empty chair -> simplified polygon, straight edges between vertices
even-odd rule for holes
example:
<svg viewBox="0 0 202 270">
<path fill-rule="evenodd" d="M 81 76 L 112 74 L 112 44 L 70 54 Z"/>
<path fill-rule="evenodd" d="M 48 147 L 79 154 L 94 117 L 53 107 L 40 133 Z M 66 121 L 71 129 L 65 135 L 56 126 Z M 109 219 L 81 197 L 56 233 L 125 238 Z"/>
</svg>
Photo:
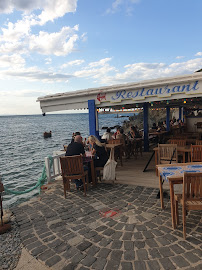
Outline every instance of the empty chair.
<svg viewBox="0 0 202 270">
<path fill-rule="evenodd" d="M 64 190 L 64 195 L 66 199 L 66 191 L 70 191 L 70 181 L 76 179 L 82 179 L 84 189 L 84 193 L 86 197 L 86 189 L 88 189 L 88 171 L 84 171 L 83 164 L 83 159 L 82 155 L 77 155 L 75 156 L 70 156 L 60 157 L 60 159 L 62 174 Z"/>
<path fill-rule="evenodd" d="M 168 142 L 170 142 L 170 144 L 176 144 L 178 146 L 186 146 L 186 140 L 184 139 L 179 140 L 181 139 L 172 139 Z"/>
<path fill-rule="evenodd" d="M 201 162 L 202 160 L 202 145 L 191 145 L 191 162 Z"/>
<path fill-rule="evenodd" d="M 192 172 L 185 172 L 183 178 L 183 193 L 181 194 L 175 195 L 175 206 L 176 214 L 177 226 L 179 223 L 178 202 L 182 203 L 182 210 L 183 230 L 183 235 L 186 240 L 186 212 L 190 210 L 202 210 L 202 173 L 196 172 L 190 173 Z"/>
<path fill-rule="evenodd" d="M 158 144 L 158 164 L 166 164 L 177 163 L 178 161 L 177 145 L 175 144 Z"/>
</svg>

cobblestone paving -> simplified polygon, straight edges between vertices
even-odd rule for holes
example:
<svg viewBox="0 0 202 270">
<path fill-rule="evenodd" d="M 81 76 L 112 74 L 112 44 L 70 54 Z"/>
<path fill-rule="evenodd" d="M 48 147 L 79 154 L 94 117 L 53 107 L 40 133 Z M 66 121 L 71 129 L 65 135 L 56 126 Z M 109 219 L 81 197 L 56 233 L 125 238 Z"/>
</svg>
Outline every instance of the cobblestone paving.
<svg viewBox="0 0 202 270">
<path fill-rule="evenodd" d="M 194 211 L 190 212 L 187 218 L 187 241 L 183 240 L 182 235 L 182 225 L 176 230 L 171 230 L 171 223 L 170 204 L 168 199 L 165 199 L 165 209 L 161 211 L 160 204 L 160 200 L 156 199 L 157 189 L 148 188 L 136 186 L 99 184 L 97 188 L 89 190 L 85 198 L 82 192 L 71 191 L 65 200 L 61 184 L 56 184 L 56 189 L 51 193 L 44 194 L 40 200 L 16 207 L 14 210 L 19 227 L 21 238 L 24 246 L 31 254 L 46 265 L 56 270 L 62 269 L 65 270 L 73 269 L 80 270 L 88 269 L 105 270 L 121 269 L 126 270 L 133 269 L 137 270 L 152 269 L 202 269 L 202 216 L 200 211 Z M 110 210 L 117 212 L 117 214 L 110 218 L 102 215 Z"/>
</svg>

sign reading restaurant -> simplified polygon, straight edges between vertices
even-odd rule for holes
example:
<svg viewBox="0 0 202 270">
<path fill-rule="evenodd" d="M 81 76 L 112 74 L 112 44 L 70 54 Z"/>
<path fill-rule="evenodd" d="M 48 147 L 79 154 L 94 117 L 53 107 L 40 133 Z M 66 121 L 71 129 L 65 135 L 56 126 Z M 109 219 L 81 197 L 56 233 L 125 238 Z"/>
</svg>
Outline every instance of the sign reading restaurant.
<svg viewBox="0 0 202 270">
<path fill-rule="evenodd" d="M 146 98 L 153 97 L 158 97 L 159 99 L 163 98 L 170 97 L 173 95 L 179 94 L 190 95 L 194 95 L 196 96 L 198 94 L 202 95 L 202 82 L 197 80 L 193 82 L 187 84 L 169 85 L 165 85 L 161 87 L 155 88 L 143 88 L 135 90 L 119 90 L 110 94 L 110 93 L 104 94 L 106 93 L 100 93 L 97 95 L 97 99 L 100 103 L 108 101 L 108 102 L 113 103 L 121 102 L 123 100 L 132 100 L 136 101 L 145 100 Z"/>
</svg>

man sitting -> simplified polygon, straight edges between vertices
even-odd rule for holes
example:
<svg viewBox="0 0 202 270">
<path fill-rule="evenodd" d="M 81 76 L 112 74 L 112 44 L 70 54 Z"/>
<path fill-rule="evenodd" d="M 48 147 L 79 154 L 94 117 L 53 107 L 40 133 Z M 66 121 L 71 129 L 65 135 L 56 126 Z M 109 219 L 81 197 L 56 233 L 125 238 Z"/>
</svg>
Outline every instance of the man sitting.
<svg viewBox="0 0 202 270">
<path fill-rule="evenodd" d="M 65 156 L 69 156 L 78 155 L 82 154 L 85 155 L 85 152 L 84 147 L 82 141 L 82 137 L 80 135 L 76 135 L 74 139 L 74 141 L 73 141 L 68 145 Z"/>
</svg>

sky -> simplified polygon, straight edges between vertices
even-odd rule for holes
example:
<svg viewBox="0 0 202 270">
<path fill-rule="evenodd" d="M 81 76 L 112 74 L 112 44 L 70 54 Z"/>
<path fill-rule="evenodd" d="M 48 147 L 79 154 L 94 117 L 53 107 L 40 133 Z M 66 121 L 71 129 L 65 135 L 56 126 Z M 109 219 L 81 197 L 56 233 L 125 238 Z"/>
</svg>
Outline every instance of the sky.
<svg viewBox="0 0 202 270">
<path fill-rule="evenodd" d="M 168 77 L 193 73 L 202 67 L 202 0 L 196 0 L 55 0 L 0 0 L 0 115 L 20 115 L 41 114 L 40 104 L 36 101 L 38 97 L 53 94 L 111 85 L 135 82 L 163 77 Z"/>
</svg>

